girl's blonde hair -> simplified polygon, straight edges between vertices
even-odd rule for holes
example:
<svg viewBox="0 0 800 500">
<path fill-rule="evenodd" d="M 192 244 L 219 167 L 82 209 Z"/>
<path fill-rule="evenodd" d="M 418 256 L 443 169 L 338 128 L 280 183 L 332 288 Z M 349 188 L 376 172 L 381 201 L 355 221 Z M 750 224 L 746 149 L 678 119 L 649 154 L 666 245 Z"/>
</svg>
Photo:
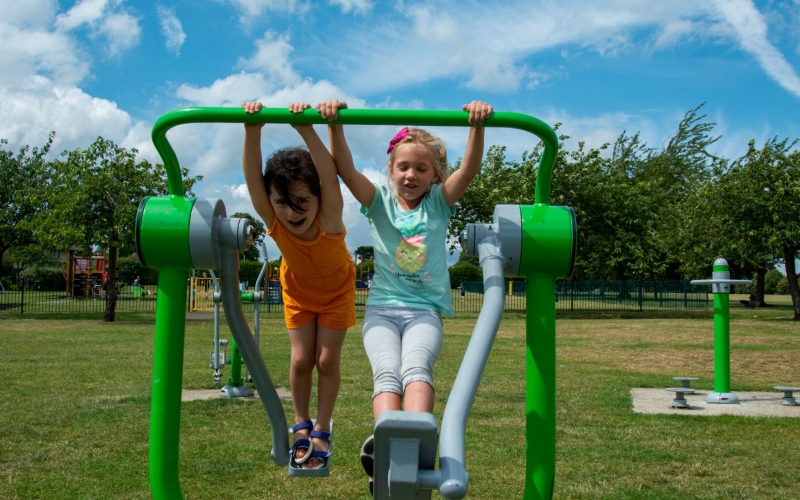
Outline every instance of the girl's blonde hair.
<svg viewBox="0 0 800 500">
<path fill-rule="evenodd" d="M 443 141 L 439 138 L 423 129 L 411 127 L 405 127 L 394 137 L 390 143 L 387 167 L 390 187 L 392 184 L 391 180 L 392 168 L 394 164 L 397 147 L 406 144 L 420 146 L 428 153 L 433 161 L 434 169 L 436 176 L 434 183 L 444 183 L 449 175 L 449 167 L 447 161 L 446 150 Z"/>
</svg>

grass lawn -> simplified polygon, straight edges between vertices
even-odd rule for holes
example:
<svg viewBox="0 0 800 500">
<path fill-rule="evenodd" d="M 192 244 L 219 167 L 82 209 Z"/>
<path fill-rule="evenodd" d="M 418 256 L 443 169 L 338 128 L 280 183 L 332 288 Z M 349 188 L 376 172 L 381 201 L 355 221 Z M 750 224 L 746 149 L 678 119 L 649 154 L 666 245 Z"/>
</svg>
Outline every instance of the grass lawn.
<svg viewBox="0 0 800 500">
<path fill-rule="evenodd" d="M 713 388 L 713 325 L 711 312 L 646 312 L 638 313 L 583 315 L 560 314 L 557 326 L 557 473 L 554 499 L 625 499 L 796 498 L 800 480 L 800 418 L 690 417 L 678 415 L 642 415 L 631 412 L 630 387 L 671 387 L 673 375 L 700 376 L 694 387 Z M 6 392 L 0 403 L 0 499 L 60 498 L 150 498 L 147 463 L 154 321 L 152 313 L 120 313 L 112 325 L 76 314 L 67 319 L 4 317 L 0 320 L 0 337 L 6 361 L 0 380 Z M 336 411 L 331 478 L 325 479 L 291 479 L 270 461 L 270 427 L 260 403 L 224 400 L 185 402 L 182 408 L 180 474 L 184 498 L 313 499 L 370 499 L 358 458 L 360 444 L 371 432 L 371 374 L 360 340 L 360 324 L 350 331 L 345 343 L 342 388 Z M 524 464 L 524 315 L 508 312 L 503 321 L 467 426 L 467 466 L 470 473 L 469 498 L 522 498 Z M 791 321 L 791 305 L 768 299 L 775 307 L 753 311 L 732 304 L 732 390 L 770 390 L 775 385 L 800 385 L 800 324 Z M 436 369 L 437 393 L 436 414 L 440 421 L 445 402 L 477 315 L 466 313 L 445 321 L 446 342 Z M 207 368 L 213 332 L 212 321 L 191 321 L 187 323 L 183 387 L 212 388 L 212 372 Z M 262 314 L 261 337 L 265 361 L 277 386 L 288 387 L 289 346 L 280 315 Z M 291 403 L 286 402 L 287 417 L 292 420 Z M 664 392 L 665 405 L 674 397 Z M 223 338 L 231 337 L 223 325 Z"/>
</svg>

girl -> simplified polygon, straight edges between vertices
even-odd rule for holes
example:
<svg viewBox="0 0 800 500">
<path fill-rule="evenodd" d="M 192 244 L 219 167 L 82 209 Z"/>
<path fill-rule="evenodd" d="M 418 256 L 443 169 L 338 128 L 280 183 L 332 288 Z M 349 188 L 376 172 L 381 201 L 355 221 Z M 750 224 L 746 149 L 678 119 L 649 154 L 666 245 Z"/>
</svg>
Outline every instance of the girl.
<svg viewBox="0 0 800 500">
<path fill-rule="evenodd" d="M 291 361 L 289 375 L 296 425 L 292 429 L 296 439 L 291 450 L 290 466 L 297 468 L 327 469 L 330 455 L 330 421 L 340 385 L 340 368 L 341 350 L 347 329 L 355 324 L 355 271 L 344 241 L 346 231 L 342 219 L 343 201 L 333 159 L 311 125 L 293 125 L 309 148 L 289 148 L 276 151 L 266 160 L 266 167 L 262 175 L 260 141 L 262 124 L 246 124 L 242 159 L 244 175 L 254 208 L 268 226 L 267 232 L 274 240 L 282 255 L 280 279 L 282 284 L 285 318 L 291 345 Z M 316 367 L 318 376 L 318 405 L 315 426 L 312 422 L 309 408 L 312 384 L 312 371 Z M 264 106 L 256 101 L 242 104 L 247 113 L 258 113 Z M 304 109 L 293 104 L 288 108 L 294 112 Z"/>
<path fill-rule="evenodd" d="M 384 411 L 397 410 L 432 412 L 434 404 L 433 366 L 442 346 L 443 334 L 441 315 L 452 316 L 452 304 L 446 260 L 446 235 L 449 218 L 455 213 L 454 205 L 464 193 L 480 169 L 484 145 L 484 128 L 479 127 L 493 112 L 493 107 L 484 102 L 474 101 L 462 108 L 469 113 L 470 130 L 466 149 L 460 169 L 449 175 L 445 148 L 441 140 L 422 129 L 405 127 L 389 142 L 388 175 L 390 189 L 376 185 L 355 169 L 342 126 L 329 125 L 331 150 L 339 175 L 362 206 L 361 212 L 370 219 L 375 257 L 374 284 L 370 291 L 364 319 L 363 342 L 372 367 L 374 380 L 373 415 L 375 419 Z M 330 100 L 316 106 L 324 119 L 335 120 L 346 103 Z M 372 476 L 372 436 L 362 447 L 362 463 L 368 475 Z"/>
</svg>

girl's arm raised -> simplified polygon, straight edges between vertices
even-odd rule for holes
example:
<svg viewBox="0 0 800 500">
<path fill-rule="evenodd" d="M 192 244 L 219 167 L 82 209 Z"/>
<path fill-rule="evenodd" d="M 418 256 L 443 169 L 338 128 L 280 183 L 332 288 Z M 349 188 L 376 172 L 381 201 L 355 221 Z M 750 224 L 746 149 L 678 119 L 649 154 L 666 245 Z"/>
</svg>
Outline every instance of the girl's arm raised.
<svg viewBox="0 0 800 500">
<path fill-rule="evenodd" d="M 319 215 L 321 224 L 326 232 L 333 234 L 338 234 L 345 230 L 342 217 L 344 204 L 337 176 L 337 168 L 331 155 L 317 134 L 312 125 L 296 125 L 291 126 L 296 129 L 304 141 L 310 153 L 319 177 L 321 190 Z M 288 108 L 294 113 L 301 113 L 311 105 L 304 103 L 292 103 Z"/>
<path fill-rule="evenodd" d="M 453 206 L 465 192 L 474 178 L 480 170 L 484 147 L 484 127 L 472 127 L 469 130 L 468 140 L 462 163 L 459 169 L 447 178 L 443 186 L 442 193 L 448 206 Z M 480 125 L 492 114 L 493 110 L 492 106 L 479 100 L 463 106 L 463 110 L 469 112 L 469 122 L 473 125 Z"/>
<path fill-rule="evenodd" d="M 243 172 L 253 207 L 258 215 L 262 218 L 266 225 L 270 226 L 274 217 L 274 212 L 265 187 L 262 168 L 261 137 L 261 129 L 264 124 L 245 124 L 245 131 L 242 158 Z M 248 102 L 241 105 L 247 113 L 256 113 L 264 106 L 260 103 L 254 102 Z"/>
<path fill-rule="evenodd" d="M 338 173 L 358 202 L 365 207 L 369 207 L 375 195 L 375 186 L 370 180 L 355 168 L 351 152 L 345 138 L 343 126 L 339 125 L 329 125 L 330 148 L 331 154 L 335 162 Z M 346 109 L 347 103 L 335 100 L 329 100 L 315 106 L 325 120 L 335 120 L 338 116 L 338 109 Z"/>
</svg>

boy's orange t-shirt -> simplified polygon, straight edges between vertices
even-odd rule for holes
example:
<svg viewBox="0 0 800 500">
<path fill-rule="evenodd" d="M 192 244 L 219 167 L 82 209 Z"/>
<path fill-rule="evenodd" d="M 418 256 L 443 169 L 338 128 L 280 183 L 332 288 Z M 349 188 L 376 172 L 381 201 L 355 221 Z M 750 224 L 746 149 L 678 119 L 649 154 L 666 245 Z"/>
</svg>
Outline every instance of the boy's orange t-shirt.
<svg viewBox="0 0 800 500">
<path fill-rule="evenodd" d="M 281 281 L 286 323 L 289 329 L 297 329 L 316 317 L 319 325 L 333 329 L 345 329 L 355 325 L 355 269 L 344 241 L 346 230 L 336 235 L 327 234 L 321 227 L 318 218 L 314 221 L 318 229 L 318 235 L 314 240 L 306 241 L 296 237 L 275 217 L 266 233 L 272 237 L 282 254 Z"/>
</svg>

